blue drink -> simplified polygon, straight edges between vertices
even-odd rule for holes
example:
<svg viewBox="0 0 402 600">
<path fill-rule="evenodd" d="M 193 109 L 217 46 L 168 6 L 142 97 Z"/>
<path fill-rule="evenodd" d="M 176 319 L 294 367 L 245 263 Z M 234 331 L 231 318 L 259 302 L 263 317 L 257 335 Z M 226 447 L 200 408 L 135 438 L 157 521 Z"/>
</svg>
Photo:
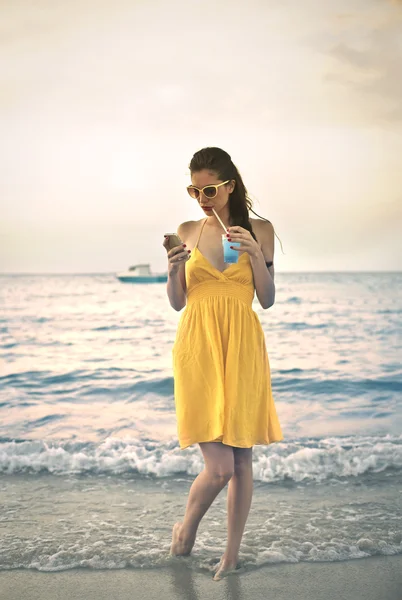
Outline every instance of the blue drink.
<svg viewBox="0 0 402 600">
<path fill-rule="evenodd" d="M 230 248 L 230 246 L 238 247 L 242 244 L 239 242 L 229 242 L 225 234 L 222 234 L 222 241 L 224 253 L 224 263 L 238 263 L 239 252 Z"/>
</svg>

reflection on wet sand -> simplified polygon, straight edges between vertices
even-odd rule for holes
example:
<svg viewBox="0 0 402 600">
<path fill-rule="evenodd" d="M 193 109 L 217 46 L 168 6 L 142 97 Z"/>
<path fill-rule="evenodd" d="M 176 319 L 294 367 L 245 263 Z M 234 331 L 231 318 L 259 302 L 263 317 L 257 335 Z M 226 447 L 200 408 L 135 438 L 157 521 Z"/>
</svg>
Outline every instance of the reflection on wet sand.
<svg viewBox="0 0 402 600">
<path fill-rule="evenodd" d="M 183 562 L 180 564 L 172 565 L 171 576 L 172 591 L 174 592 L 174 597 L 181 600 L 203 600 L 200 589 L 197 590 L 195 574 L 199 575 L 199 571 L 195 571 L 189 564 Z M 215 582 L 218 594 L 228 600 L 239 600 L 243 599 L 240 574 L 233 574 Z M 212 580 L 213 573 L 207 574 L 203 573 L 207 579 L 209 576 Z M 226 587 L 222 591 L 222 586 Z"/>
</svg>

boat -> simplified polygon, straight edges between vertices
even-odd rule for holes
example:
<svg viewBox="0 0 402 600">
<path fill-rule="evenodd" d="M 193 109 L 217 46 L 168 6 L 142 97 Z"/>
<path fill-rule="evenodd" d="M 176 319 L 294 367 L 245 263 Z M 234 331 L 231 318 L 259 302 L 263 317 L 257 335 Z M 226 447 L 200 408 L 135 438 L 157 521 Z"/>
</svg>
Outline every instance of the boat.
<svg viewBox="0 0 402 600">
<path fill-rule="evenodd" d="M 134 283 L 156 283 L 167 282 L 168 278 L 167 273 L 152 273 L 149 264 L 141 264 L 137 265 L 130 266 L 128 270 L 123 272 L 117 273 L 116 276 L 121 282 Z"/>
</svg>

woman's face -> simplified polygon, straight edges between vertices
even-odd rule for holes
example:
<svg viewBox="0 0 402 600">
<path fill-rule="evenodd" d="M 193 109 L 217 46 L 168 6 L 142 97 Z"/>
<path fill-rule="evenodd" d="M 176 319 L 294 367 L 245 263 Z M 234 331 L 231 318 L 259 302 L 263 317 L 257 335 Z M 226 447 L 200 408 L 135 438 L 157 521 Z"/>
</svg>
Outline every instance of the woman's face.
<svg viewBox="0 0 402 600">
<path fill-rule="evenodd" d="M 229 194 L 234 190 L 235 183 L 232 179 L 230 182 L 217 188 L 217 195 L 213 198 L 208 198 L 201 192 L 199 196 L 197 200 L 196 200 L 204 211 L 207 216 L 213 216 L 212 208 L 219 212 L 225 207 L 229 200 Z M 209 185 L 220 184 L 223 180 L 218 179 L 217 175 L 215 172 L 205 169 L 191 174 L 191 184 L 200 189 Z"/>
</svg>

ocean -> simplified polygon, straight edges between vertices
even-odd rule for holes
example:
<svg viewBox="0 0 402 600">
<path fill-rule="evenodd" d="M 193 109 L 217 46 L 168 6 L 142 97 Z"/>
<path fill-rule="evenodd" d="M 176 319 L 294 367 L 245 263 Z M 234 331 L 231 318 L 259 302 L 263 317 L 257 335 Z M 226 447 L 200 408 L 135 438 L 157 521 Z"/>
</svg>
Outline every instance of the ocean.
<svg viewBox="0 0 402 600">
<path fill-rule="evenodd" d="M 171 351 L 180 314 L 169 306 L 165 284 L 136 285 L 120 283 L 112 274 L 72 275 L 1 275 L 0 284 L 0 570 L 22 568 L 53 572 L 80 567 L 99 569 L 159 568 L 184 559 L 195 569 L 211 571 L 222 554 L 226 540 L 226 489 L 220 493 L 201 523 L 191 558 L 180 559 L 169 556 L 172 525 L 183 517 L 188 489 L 204 463 L 197 445 L 180 451 L 176 436 Z M 253 449 L 254 497 L 239 556 L 246 571 L 271 563 L 347 561 L 373 556 L 402 554 L 402 273 L 276 273 L 276 304 L 264 311 L 255 299 L 253 306 L 264 328 L 271 370 L 273 396 L 285 440 Z"/>
</svg>

